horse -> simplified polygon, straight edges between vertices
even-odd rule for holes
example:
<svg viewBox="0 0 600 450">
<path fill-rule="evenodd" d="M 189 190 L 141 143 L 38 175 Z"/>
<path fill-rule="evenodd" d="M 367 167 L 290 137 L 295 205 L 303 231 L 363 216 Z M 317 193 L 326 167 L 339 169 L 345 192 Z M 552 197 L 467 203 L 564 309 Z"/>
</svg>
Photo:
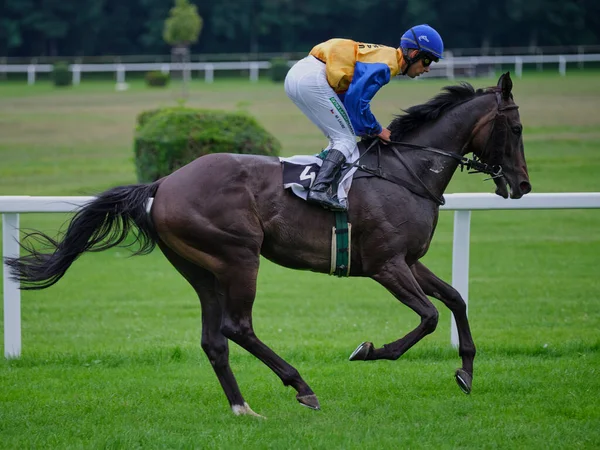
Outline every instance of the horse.
<svg viewBox="0 0 600 450">
<path fill-rule="evenodd" d="M 252 314 L 260 255 L 285 267 L 329 274 L 333 212 L 309 204 L 282 188 L 282 163 L 277 157 L 231 154 L 206 154 L 156 182 L 115 187 L 100 194 L 74 214 L 60 240 L 34 230 L 23 238 L 24 256 L 6 259 L 12 278 L 21 282 L 21 289 L 45 289 L 58 282 L 75 260 L 85 251 L 101 251 L 123 244 L 131 231 L 135 237 L 135 254 L 147 254 L 158 246 L 168 260 L 196 291 L 201 305 L 202 323 L 201 345 L 220 383 L 233 413 L 259 416 L 245 401 L 229 364 L 229 341 L 233 341 L 267 365 L 285 384 L 295 389 L 297 402 L 312 409 L 320 409 L 318 398 L 296 369 L 263 343 L 253 331 Z M 462 366 L 454 372 L 456 381 L 463 392 L 471 393 L 475 350 L 463 298 L 453 287 L 439 278 L 419 261 L 428 251 L 437 223 L 443 193 L 458 167 L 470 163 L 493 175 L 497 195 L 517 199 L 531 191 L 524 151 L 521 120 L 512 93 L 511 73 L 504 73 L 495 86 L 476 90 L 466 82 L 447 87 L 426 103 L 410 107 L 390 122 L 391 141 L 359 162 L 368 176 L 355 177 L 348 199 L 348 217 L 352 227 L 349 277 L 369 277 L 384 286 L 393 296 L 420 316 L 420 324 L 403 337 L 377 348 L 370 342 L 364 342 L 350 355 L 350 361 L 396 360 L 437 327 L 439 313 L 427 296 L 436 298 L 452 311 L 457 325 Z M 378 162 L 378 168 L 369 167 L 365 161 Z M 465 158 L 471 152 L 479 161 Z"/>
</svg>

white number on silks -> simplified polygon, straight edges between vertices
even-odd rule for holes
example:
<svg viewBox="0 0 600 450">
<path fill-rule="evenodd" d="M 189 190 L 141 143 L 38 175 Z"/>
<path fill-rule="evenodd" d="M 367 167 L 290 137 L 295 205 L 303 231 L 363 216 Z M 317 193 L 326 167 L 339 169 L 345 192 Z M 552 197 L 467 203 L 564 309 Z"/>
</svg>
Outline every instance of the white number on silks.
<svg viewBox="0 0 600 450">
<path fill-rule="evenodd" d="M 315 172 L 311 172 L 312 167 L 311 166 L 307 166 L 307 168 L 306 166 L 301 174 L 300 173 L 299 179 L 303 181 L 306 180 L 311 180 L 310 185 L 311 188 L 313 184 L 316 176 Z"/>
</svg>

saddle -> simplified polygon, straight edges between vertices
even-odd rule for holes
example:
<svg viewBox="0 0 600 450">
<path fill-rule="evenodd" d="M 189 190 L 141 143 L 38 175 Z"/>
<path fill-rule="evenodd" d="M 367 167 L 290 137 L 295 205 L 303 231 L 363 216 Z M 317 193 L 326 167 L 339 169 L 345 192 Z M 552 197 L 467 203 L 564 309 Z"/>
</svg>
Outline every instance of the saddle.
<svg viewBox="0 0 600 450">
<path fill-rule="evenodd" d="M 405 162 L 402 152 L 398 148 L 391 144 L 387 146 L 382 144 L 377 138 L 366 138 L 357 143 L 360 156 L 358 161 L 352 164 L 345 164 L 340 172 L 337 182 L 346 178 L 352 170 L 352 179 L 375 177 L 380 178 L 404 187 L 413 193 L 441 205 L 445 203 L 444 198 L 435 196 L 420 179 L 411 167 Z M 294 194 L 305 200 L 323 160 L 320 155 L 302 155 L 289 158 L 280 158 L 283 168 L 283 180 L 284 188 L 291 189 Z M 400 176 L 385 171 L 381 163 L 382 157 L 381 152 L 394 152 L 394 157 L 401 162 L 405 169 Z M 341 192 L 338 184 L 338 196 L 343 193 L 346 198 L 348 192 Z M 402 143 L 409 148 L 410 144 Z"/>
<path fill-rule="evenodd" d="M 282 164 L 283 180 L 284 189 L 291 189 L 298 196 L 306 200 L 306 193 L 312 185 L 321 166 L 326 154 L 324 151 L 316 155 L 300 155 L 284 158 L 279 158 Z M 359 151 L 361 155 L 360 164 L 367 160 L 374 160 L 373 155 L 368 155 L 367 153 L 373 153 L 371 149 L 367 152 L 368 147 L 372 142 L 372 140 L 358 142 Z M 344 178 L 357 165 L 353 164 L 345 163 L 342 168 L 337 178 L 337 183 Z M 377 175 L 366 173 L 359 165 L 356 172 L 353 176 L 353 179 L 357 177 L 356 173 L 361 172 L 361 177 Z M 379 158 L 377 153 L 377 162 Z"/>
</svg>

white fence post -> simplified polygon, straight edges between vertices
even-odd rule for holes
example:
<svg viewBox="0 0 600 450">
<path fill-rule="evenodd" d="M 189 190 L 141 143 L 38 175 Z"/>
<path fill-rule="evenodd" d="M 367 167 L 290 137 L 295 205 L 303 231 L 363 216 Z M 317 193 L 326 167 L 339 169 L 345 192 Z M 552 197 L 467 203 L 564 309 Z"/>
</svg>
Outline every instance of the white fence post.
<svg viewBox="0 0 600 450">
<path fill-rule="evenodd" d="M 250 63 L 250 81 L 253 82 L 257 82 L 259 77 L 259 67 L 257 63 L 253 62 L 254 63 Z"/>
<path fill-rule="evenodd" d="M 78 85 L 80 84 L 81 74 L 81 66 L 78 64 L 74 64 L 72 67 L 72 81 L 73 85 Z"/>
<path fill-rule="evenodd" d="M 116 90 L 119 91 L 123 91 L 127 89 L 128 87 L 127 83 L 125 81 L 125 66 L 122 64 L 117 64 L 116 69 L 116 79 L 117 77 Z"/>
<path fill-rule="evenodd" d="M 122 84 L 126 83 L 125 82 L 125 68 L 122 64 L 118 64 L 116 68 L 117 74 L 116 73 L 117 79 L 117 83 Z"/>
<path fill-rule="evenodd" d="M 205 82 L 208 83 L 213 83 L 214 79 L 214 65 L 208 62 L 205 66 Z"/>
<path fill-rule="evenodd" d="M 32 85 L 35 84 L 36 73 L 36 69 L 35 65 L 31 64 L 27 66 L 27 70 L 28 78 L 27 76 L 28 81 L 28 85 Z"/>
<path fill-rule="evenodd" d="M 0 79 L 5 80 L 7 77 L 6 67 L 7 59 L 4 55 L 3 57 L 0 57 Z"/>
<path fill-rule="evenodd" d="M 19 257 L 19 213 L 6 213 L 2 215 L 3 231 L 3 271 L 4 321 L 4 345 L 6 358 L 18 358 L 21 354 L 21 296 L 19 288 L 19 283 L 10 279 L 8 267 L 4 262 L 4 258 L 9 257 Z"/>
<path fill-rule="evenodd" d="M 447 79 L 453 79 L 455 78 L 454 71 L 454 66 L 453 55 L 450 55 L 447 60 L 446 63 L 446 75 Z"/>
<path fill-rule="evenodd" d="M 523 59 L 522 58 L 517 56 L 515 59 L 515 71 L 517 78 L 522 78 L 523 63 Z"/>
<path fill-rule="evenodd" d="M 561 76 L 565 76 L 566 74 L 566 60 L 565 56 L 561 56 L 563 55 L 559 56 L 559 72 Z"/>
<path fill-rule="evenodd" d="M 471 210 L 459 210 L 455 212 L 454 219 L 453 255 L 452 262 L 452 285 L 461 295 L 468 307 L 469 268 L 470 227 L 471 214 Z M 454 316 L 452 314 L 451 323 L 451 343 L 454 348 L 458 347 L 459 343 L 458 333 Z"/>
</svg>

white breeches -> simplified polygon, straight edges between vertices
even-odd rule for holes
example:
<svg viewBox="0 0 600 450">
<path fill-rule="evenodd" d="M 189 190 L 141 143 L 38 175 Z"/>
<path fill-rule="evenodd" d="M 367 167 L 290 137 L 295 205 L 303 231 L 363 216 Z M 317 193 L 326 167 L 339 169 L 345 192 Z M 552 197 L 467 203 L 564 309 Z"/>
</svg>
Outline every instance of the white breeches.
<svg viewBox="0 0 600 450">
<path fill-rule="evenodd" d="M 285 80 L 285 90 L 288 96 L 298 107 L 323 133 L 329 139 L 329 144 L 325 149 L 335 149 L 341 151 L 349 163 L 356 161 L 359 155 L 355 134 L 347 112 L 339 97 L 329 85 L 326 77 L 325 64 L 312 56 L 308 56 L 298 62 L 289 70 Z"/>
</svg>

